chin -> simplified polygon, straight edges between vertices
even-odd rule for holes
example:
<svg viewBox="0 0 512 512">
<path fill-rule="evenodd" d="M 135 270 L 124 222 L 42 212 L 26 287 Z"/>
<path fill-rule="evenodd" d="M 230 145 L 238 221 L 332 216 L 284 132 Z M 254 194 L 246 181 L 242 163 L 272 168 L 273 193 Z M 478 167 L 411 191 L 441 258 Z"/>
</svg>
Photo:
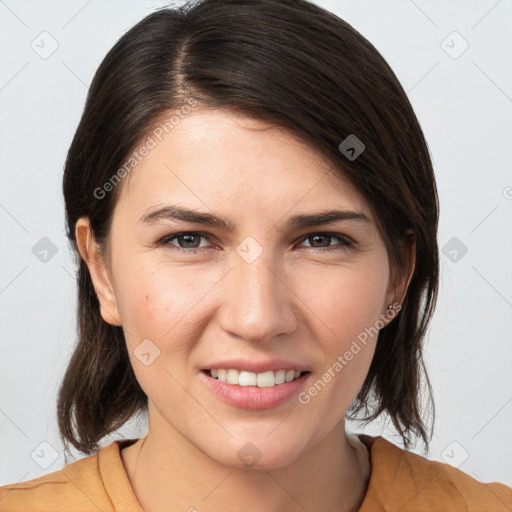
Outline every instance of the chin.
<svg viewBox="0 0 512 512">
<path fill-rule="evenodd" d="M 280 439 L 271 442 L 263 437 L 252 440 L 248 440 L 244 442 L 233 442 L 228 449 L 225 444 L 220 450 L 220 452 L 211 452 L 211 444 L 209 447 L 209 455 L 220 464 L 238 470 L 274 470 L 283 468 L 293 463 L 300 455 L 300 450 L 298 450 L 298 443 L 292 442 L 288 438 L 288 445 L 283 445 Z"/>
</svg>

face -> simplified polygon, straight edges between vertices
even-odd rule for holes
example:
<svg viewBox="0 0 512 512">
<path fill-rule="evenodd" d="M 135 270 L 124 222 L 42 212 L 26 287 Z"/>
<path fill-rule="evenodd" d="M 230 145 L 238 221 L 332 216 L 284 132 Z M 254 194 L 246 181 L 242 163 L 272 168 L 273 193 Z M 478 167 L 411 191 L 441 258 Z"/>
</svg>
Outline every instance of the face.
<svg viewBox="0 0 512 512">
<path fill-rule="evenodd" d="M 112 293 L 101 289 L 101 280 L 93 275 L 106 321 L 122 325 L 135 375 L 148 397 L 151 417 L 223 465 L 241 467 L 244 450 L 260 454 L 255 466 L 270 468 L 289 464 L 320 442 L 344 419 L 344 414 L 362 385 L 373 356 L 378 331 L 387 305 L 400 298 L 391 284 L 387 254 L 368 204 L 343 177 L 335 173 L 321 155 L 286 131 L 222 110 L 197 110 L 182 120 L 167 137 L 157 144 L 123 182 L 111 225 L 108 283 Z M 222 384 L 210 376 L 209 369 L 240 369 L 245 361 L 253 371 L 242 376 L 251 384 L 254 373 L 295 367 L 308 372 L 296 380 L 266 387 L 265 377 L 255 377 L 263 387 Z M 351 212 L 331 222 L 308 217 L 331 211 Z M 205 223 L 184 214 L 178 215 L 179 209 L 226 221 Z M 236 372 L 226 372 L 234 380 Z"/>
</svg>

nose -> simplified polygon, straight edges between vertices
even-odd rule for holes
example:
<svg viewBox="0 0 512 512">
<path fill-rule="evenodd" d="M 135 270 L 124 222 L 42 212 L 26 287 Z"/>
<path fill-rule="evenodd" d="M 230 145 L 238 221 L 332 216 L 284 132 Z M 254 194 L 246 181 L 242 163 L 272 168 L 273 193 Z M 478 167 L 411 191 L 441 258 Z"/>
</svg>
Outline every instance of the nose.
<svg viewBox="0 0 512 512">
<path fill-rule="evenodd" d="M 282 267 L 275 264 L 265 251 L 256 260 L 249 263 L 238 255 L 234 255 L 232 267 L 224 283 L 220 312 L 220 324 L 224 331 L 236 337 L 259 343 L 265 343 L 279 335 L 292 333 L 296 329 L 297 323 L 295 308 L 296 297 L 287 282 Z"/>
</svg>

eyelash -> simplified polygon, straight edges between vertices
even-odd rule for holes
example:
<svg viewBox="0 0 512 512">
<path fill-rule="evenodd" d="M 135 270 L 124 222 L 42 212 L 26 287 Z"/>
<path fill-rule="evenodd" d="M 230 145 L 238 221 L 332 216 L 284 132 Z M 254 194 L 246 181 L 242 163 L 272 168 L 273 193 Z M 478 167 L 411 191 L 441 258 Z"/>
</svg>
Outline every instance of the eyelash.
<svg viewBox="0 0 512 512">
<path fill-rule="evenodd" d="M 171 245 L 180 252 L 190 254 L 196 254 L 206 248 L 182 248 L 170 243 L 170 241 L 179 237 L 187 235 L 192 236 L 199 236 L 209 240 L 208 233 L 187 231 L 167 235 L 157 242 L 157 246 L 166 246 Z M 313 232 L 315 233 L 310 233 L 304 236 L 299 240 L 301 243 L 308 239 L 318 235 L 325 237 L 336 238 L 341 242 L 342 247 L 336 246 L 325 248 L 321 248 L 309 247 L 316 252 L 331 252 L 341 250 L 345 251 L 353 246 L 352 242 L 348 241 L 347 239 L 336 233 L 322 232 Z"/>
</svg>

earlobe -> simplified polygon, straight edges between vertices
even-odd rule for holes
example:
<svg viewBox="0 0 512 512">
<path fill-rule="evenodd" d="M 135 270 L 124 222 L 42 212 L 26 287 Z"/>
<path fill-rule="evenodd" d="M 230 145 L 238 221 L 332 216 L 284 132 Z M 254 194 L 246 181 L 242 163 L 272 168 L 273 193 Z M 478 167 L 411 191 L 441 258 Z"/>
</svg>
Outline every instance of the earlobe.
<svg viewBox="0 0 512 512">
<path fill-rule="evenodd" d="M 117 302 L 115 295 L 111 277 L 99 247 L 94 238 L 88 217 L 81 217 L 77 222 L 75 226 L 75 236 L 78 250 L 82 258 L 88 267 L 96 294 L 100 304 L 100 312 L 104 321 L 112 325 L 121 326 L 122 323 Z"/>
<path fill-rule="evenodd" d="M 414 273 L 416 260 L 416 239 L 412 230 L 408 230 L 405 235 L 404 244 L 402 250 L 402 256 L 404 264 L 404 271 L 397 274 L 386 299 L 387 300 L 386 305 L 394 305 L 393 310 L 396 313 L 391 317 L 394 318 L 400 309 L 405 299 L 410 282 Z M 399 309 L 397 305 L 400 305 Z"/>
<path fill-rule="evenodd" d="M 416 261 L 416 238 L 414 232 L 411 230 L 407 230 L 406 235 L 404 253 L 404 257 L 406 260 L 406 270 L 407 274 L 401 289 L 400 292 L 401 293 L 399 302 L 403 303 L 411 280 L 414 273 Z"/>
<path fill-rule="evenodd" d="M 405 274 L 401 274 L 395 290 L 395 297 L 394 302 L 398 302 L 402 304 L 405 298 L 411 280 L 414 273 L 416 258 L 416 239 L 413 230 L 408 230 L 405 235 L 402 251 L 402 256 L 404 263 Z"/>
</svg>

